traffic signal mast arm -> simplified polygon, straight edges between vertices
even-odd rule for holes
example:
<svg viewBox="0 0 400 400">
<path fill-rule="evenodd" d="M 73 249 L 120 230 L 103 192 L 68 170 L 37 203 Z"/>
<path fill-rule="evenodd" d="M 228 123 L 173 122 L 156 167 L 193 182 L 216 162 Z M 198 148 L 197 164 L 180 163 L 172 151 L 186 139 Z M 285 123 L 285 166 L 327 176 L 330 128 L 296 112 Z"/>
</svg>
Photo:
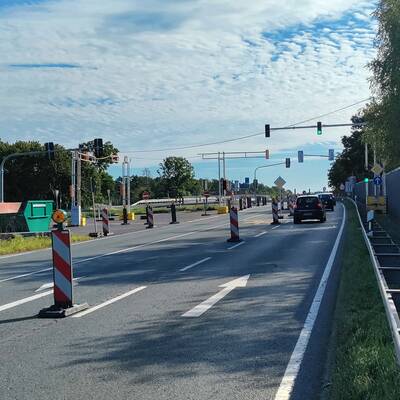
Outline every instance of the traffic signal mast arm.
<svg viewBox="0 0 400 400">
<path fill-rule="evenodd" d="M 284 130 L 305 129 L 317 128 L 319 126 L 315 125 L 309 125 L 305 126 L 296 126 L 276 127 L 277 128 L 270 127 L 269 130 L 271 131 Z M 360 126 L 364 126 L 368 123 L 364 122 L 359 122 L 361 123 L 355 123 L 335 124 L 322 124 L 322 128 L 337 127 L 346 127 L 351 126 L 349 127 Z"/>
<path fill-rule="evenodd" d="M 249 152 L 225 152 L 225 159 L 230 159 L 249 158 L 266 158 L 265 151 L 251 151 Z M 201 153 L 202 159 L 207 160 L 218 160 L 218 154 L 220 153 L 216 152 L 218 153 Z"/>
</svg>

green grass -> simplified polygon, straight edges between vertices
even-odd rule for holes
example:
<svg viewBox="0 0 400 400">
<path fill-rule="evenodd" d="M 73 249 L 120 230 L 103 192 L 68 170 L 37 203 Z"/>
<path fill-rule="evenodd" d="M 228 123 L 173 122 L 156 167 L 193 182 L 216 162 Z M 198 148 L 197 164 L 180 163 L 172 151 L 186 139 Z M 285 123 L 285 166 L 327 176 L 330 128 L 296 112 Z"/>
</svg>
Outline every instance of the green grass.
<svg viewBox="0 0 400 400">
<path fill-rule="evenodd" d="M 396 363 L 394 348 L 382 301 L 373 269 L 360 229 L 358 218 L 352 204 L 348 202 L 346 206 L 348 214 L 347 234 L 344 251 L 344 258 L 334 320 L 334 332 L 332 342 L 334 346 L 333 366 L 331 366 L 331 377 L 330 396 L 324 397 L 334 400 L 371 400 L 400 399 L 400 369 Z"/>
<path fill-rule="evenodd" d="M 0 240 L 0 255 L 3 255 L 19 253 L 21 252 L 47 248 L 51 246 L 51 241 L 50 237 L 40 236 L 42 237 L 23 237 L 19 235 L 13 238 L 5 240 Z M 87 236 L 83 235 L 72 235 L 72 242 L 85 241 L 91 239 Z"/>
</svg>

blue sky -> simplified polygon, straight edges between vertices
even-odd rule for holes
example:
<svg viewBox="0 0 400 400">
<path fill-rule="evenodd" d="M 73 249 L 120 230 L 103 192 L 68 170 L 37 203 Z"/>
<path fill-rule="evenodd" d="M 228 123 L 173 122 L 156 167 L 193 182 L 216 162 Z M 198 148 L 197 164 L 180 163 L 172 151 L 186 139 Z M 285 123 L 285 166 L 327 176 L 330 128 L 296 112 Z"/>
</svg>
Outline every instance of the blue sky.
<svg viewBox="0 0 400 400">
<path fill-rule="evenodd" d="M 253 0 L 249 2 L 230 0 L 116 0 L 110 1 L 88 0 L 0 0 L 0 79 L 1 93 L 0 138 L 7 141 L 24 140 L 54 141 L 69 147 L 98 136 L 111 141 L 121 150 L 120 156 L 129 155 L 136 172 L 148 167 L 156 174 L 157 165 L 168 155 L 185 156 L 193 162 L 198 177 L 216 177 L 217 165 L 198 159 L 199 152 L 222 151 L 262 151 L 268 148 L 274 160 L 283 160 L 287 155 L 293 158 L 292 169 L 272 168 L 260 171 L 259 179 L 269 185 L 280 174 L 288 181 L 288 187 L 319 189 L 326 185 L 327 160 L 310 159 L 300 166 L 295 163 L 297 150 L 303 149 L 313 154 L 326 153 L 330 147 L 340 152 L 340 137 L 349 132 L 346 128 L 324 130 L 322 137 L 317 137 L 314 130 L 274 132 L 268 141 L 262 134 L 265 123 L 281 126 L 316 117 L 370 96 L 367 64 L 374 56 L 373 40 L 377 25 L 371 16 L 375 2 L 360 0 Z M 266 163 L 261 159 L 228 161 L 228 178 L 234 180 L 252 176 L 255 167 Z M 182 150 L 158 151 L 154 150 L 195 145 L 229 139 L 260 132 L 259 136 L 224 144 Z M 347 122 L 360 105 L 322 118 L 323 123 Z M 109 171 L 116 176 L 121 168 L 116 166 Z M 317 117 L 308 124 L 316 123 Z"/>
</svg>

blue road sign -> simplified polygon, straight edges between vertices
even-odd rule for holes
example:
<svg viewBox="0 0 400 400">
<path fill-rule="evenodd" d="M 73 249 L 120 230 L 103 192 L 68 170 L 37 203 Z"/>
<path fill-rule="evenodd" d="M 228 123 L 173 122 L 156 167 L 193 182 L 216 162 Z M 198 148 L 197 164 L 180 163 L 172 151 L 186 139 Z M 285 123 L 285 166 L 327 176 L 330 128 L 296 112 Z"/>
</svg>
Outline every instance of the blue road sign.
<svg viewBox="0 0 400 400">
<path fill-rule="evenodd" d="M 382 182 L 383 182 L 381 177 L 379 176 L 375 176 L 377 177 L 374 177 L 373 181 L 375 186 L 376 184 L 377 186 L 382 184 Z"/>
</svg>

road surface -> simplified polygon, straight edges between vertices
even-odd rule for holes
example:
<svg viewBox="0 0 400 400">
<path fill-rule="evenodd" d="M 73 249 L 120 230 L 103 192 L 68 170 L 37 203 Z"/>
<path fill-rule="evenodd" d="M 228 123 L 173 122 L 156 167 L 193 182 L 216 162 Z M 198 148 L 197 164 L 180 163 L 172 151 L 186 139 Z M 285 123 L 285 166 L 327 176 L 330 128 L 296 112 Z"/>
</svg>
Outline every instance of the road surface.
<svg viewBox="0 0 400 400">
<path fill-rule="evenodd" d="M 203 218 L 192 222 L 129 233 L 73 246 L 76 303 L 89 302 L 90 308 L 86 311 L 61 320 L 36 319 L 39 310 L 52 304 L 50 251 L 46 250 L 0 259 L 0 396 L 1 400 L 18 399 L 139 399 L 144 400 L 179 399 L 285 399 L 292 392 L 292 399 L 312 399 L 319 393 L 323 373 L 324 351 L 328 339 L 340 257 L 340 233 L 343 227 L 343 207 L 338 205 L 325 224 L 309 223 L 293 226 L 292 219 L 285 218 L 280 225 L 272 226 L 270 208 L 261 207 L 244 210 L 239 215 L 241 242 L 237 244 L 225 241 L 229 236 L 228 219 L 226 215 Z M 320 286 L 321 277 L 326 278 L 330 270 L 329 282 Z"/>
</svg>

